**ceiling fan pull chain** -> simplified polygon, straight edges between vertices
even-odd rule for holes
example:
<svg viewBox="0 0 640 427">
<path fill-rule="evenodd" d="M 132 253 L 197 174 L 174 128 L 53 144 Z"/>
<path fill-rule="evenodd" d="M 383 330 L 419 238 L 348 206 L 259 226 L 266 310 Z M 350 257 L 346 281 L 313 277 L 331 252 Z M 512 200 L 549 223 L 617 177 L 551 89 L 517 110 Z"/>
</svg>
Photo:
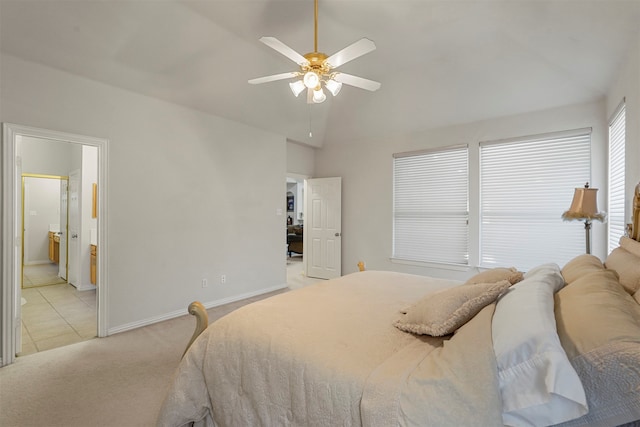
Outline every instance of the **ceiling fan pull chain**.
<svg viewBox="0 0 640 427">
<path fill-rule="evenodd" d="M 309 126 L 309 138 L 310 138 L 314 137 L 312 136 L 311 119 L 311 104 L 308 104 L 308 108 Z"/>
</svg>

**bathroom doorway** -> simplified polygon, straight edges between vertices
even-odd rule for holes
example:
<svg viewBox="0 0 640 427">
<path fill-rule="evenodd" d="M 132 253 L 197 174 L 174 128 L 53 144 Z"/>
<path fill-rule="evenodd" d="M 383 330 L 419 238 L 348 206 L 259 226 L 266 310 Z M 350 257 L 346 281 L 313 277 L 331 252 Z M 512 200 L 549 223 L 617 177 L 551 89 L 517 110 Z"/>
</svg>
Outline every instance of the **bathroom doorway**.
<svg viewBox="0 0 640 427">
<path fill-rule="evenodd" d="M 53 323 L 67 326 L 66 331 L 59 331 L 55 337 L 43 337 L 49 326 L 26 331 L 34 343 L 40 339 L 50 339 L 35 346 L 37 351 L 46 350 L 97 336 L 107 336 L 106 305 L 107 274 L 101 266 L 106 264 L 107 240 L 106 196 L 107 192 L 106 167 L 108 159 L 107 140 L 13 124 L 3 123 L 3 170 L 5 218 L 3 222 L 3 235 L 16 237 L 3 239 L 3 248 L 6 264 L 2 272 L 2 336 L 2 366 L 13 363 L 17 353 L 24 354 L 23 342 L 26 320 L 24 325 L 22 316 L 39 304 L 47 313 L 36 316 L 40 318 L 61 314 L 61 308 L 54 305 L 70 295 L 84 305 L 73 308 L 69 302 L 63 304 L 69 309 L 62 319 L 48 319 Z M 38 209 L 31 209 L 32 205 L 25 210 L 22 201 L 22 173 L 63 177 L 78 169 L 83 173 L 87 171 L 81 164 L 91 165 L 93 177 L 86 173 L 82 176 L 78 200 L 82 214 L 92 216 L 94 225 L 79 232 L 77 236 L 66 235 L 59 240 L 77 238 L 82 251 L 81 258 L 77 258 L 80 277 L 89 277 L 89 271 L 95 272 L 95 285 L 83 279 L 72 285 L 68 282 L 40 287 L 23 288 L 23 251 L 25 246 L 22 240 L 23 228 L 23 212 L 27 222 L 38 216 Z M 58 265 L 58 276 L 65 275 L 68 280 L 70 275 L 67 270 L 74 255 L 64 250 L 66 243 L 58 241 L 58 264 L 62 261 L 66 267 L 61 269 Z M 90 324 L 86 329 L 79 324 L 80 318 L 88 319 Z M 90 238 L 92 243 L 100 246 L 100 250 L 94 251 L 89 249 Z M 63 227 L 52 220 L 51 225 L 54 234 L 57 226 Z M 69 204 L 74 196 L 68 191 Z M 60 215 L 69 215 L 64 210 L 60 208 Z M 64 197 L 61 184 L 60 199 Z M 89 254 L 95 257 L 90 262 Z M 72 333 L 79 337 L 72 338 Z"/>
<path fill-rule="evenodd" d="M 61 284 L 66 283 L 67 277 L 67 201 L 68 176 L 22 173 L 22 274 L 21 285 L 22 289 Z"/>
</svg>

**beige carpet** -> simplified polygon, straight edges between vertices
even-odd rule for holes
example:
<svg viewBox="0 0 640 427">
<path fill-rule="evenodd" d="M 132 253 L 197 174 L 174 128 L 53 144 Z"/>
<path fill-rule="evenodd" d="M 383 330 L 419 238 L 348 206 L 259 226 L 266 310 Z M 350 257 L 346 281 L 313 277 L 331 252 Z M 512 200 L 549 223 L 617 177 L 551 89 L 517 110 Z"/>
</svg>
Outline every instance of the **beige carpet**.
<svg viewBox="0 0 640 427">
<path fill-rule="evenodd" d="M 100 339 L 96 339 L 18 358 L 16 363 L 0 369 L 0 427 L 41 426 L 62 427 L 85 426 L 153 426 L 173 373 L 195 325 L 195 320 L 187 315 L 182 317 Z M 282 292 L 272 293 L 208 310 L 211 322 L 245 304 Z"/>
<path fill-rule="evenodd" d="M 293 257 L 287 257 L 287 284 L 290 289 L 296 289 L 316 283 L 323 280 L 323 279 L 312 278 L 308 277 L 304 274 L 303 261 L 303 257 L 298 255 L 294 255 Z"/>
</svg>

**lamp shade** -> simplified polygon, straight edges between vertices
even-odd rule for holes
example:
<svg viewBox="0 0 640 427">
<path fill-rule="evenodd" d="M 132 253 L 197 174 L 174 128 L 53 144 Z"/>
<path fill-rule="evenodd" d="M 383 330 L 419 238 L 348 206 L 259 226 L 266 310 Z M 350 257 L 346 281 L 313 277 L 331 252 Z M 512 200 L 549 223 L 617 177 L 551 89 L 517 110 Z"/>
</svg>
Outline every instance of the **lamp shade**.
<svg viewBox="0 0 640 427">
<path fill-rule="evenodd" d="M 598 211 L 597 204 L 597 193 L 598 189 L 585 187 L 586 188 L 576 188 L 575 190 L 573 199 L 569 210 L 563 213 L 562 217 L 566 220 L 585 220 L 583 219 L 604 221 L 607 215 Z"/>
<path fill-rule="evenodd" d="M 326 100 L 326 96 L 323 91 L 322 88 L 317 89 L 319 90 L 314 90 L 313 93 L 313 98 L 312 98 L 314 103 L 321 103 L 325 101 Z"/>
<path fill-rule="evenodd" d="M 329 90 L 332 95 L 335 96 L 339 93 L 342 87 L 342 83 L 338 82 L 334 79 L 330 79 L 325 83 L 325 87 Z"/>
<path fill-rule="evenodd" d="M 297 81 L 290 83 L 289 84 L 291 89 L 293 93 L 296 97 L 305 89 L 305 86 L 302 80 L 297 80 Z"/>
</svg>

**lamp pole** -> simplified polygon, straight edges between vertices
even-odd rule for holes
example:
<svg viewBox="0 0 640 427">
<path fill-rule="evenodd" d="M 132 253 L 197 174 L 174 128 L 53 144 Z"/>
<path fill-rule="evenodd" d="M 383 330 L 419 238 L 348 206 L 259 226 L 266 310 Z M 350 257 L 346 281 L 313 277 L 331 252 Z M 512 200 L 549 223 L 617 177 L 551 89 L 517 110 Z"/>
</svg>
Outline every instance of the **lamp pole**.
<svg viewBox="0 0 640 427">
<path fill-rule="evenodd" d="M 591 229 L 591 220 L 586 218 L 585 222 L 585 226 L 586 246 L 586 253 L 589 254 L 591 253 L 590 231 Z"/>
</svg>

